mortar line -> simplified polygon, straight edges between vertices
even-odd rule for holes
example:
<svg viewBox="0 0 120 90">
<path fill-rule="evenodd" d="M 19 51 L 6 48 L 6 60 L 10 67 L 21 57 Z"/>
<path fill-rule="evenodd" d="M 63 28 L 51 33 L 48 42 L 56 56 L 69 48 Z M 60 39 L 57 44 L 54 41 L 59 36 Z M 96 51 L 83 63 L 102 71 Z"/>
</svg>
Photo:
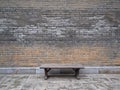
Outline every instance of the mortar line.
<svg viewBox="0 0 120 90">
<path fill-rule="evenodd" d="M 24 84 L 25 86 L 25 84 L 28 80 L 30 77 L 30 75 L 28 75 L 28 77 L 21 86 L 20 89 L 21 90 L 22 90 L 23 86 Z"/>
</svg>

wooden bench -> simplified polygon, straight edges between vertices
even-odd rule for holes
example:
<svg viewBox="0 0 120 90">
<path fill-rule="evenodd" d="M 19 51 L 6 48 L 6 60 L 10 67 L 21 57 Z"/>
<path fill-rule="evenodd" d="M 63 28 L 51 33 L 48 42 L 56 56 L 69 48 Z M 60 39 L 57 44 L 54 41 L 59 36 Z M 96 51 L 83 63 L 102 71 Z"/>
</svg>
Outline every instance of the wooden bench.
<svg viewBox="0 0 120 90">
<path fill-rule="evenodd" d="M 72 69 L 75 73 L 74 74 L 77 79 L 79 79 L 79 70 L 85 68 L 81 65 L 69 64 L 42 64 L 40 67 L 40 69 L 44 69 L 44 73 L 45 73 L 44 79 L 47 80 L 48 78 L 48 72 L 52 69 Z"/>
</svg>

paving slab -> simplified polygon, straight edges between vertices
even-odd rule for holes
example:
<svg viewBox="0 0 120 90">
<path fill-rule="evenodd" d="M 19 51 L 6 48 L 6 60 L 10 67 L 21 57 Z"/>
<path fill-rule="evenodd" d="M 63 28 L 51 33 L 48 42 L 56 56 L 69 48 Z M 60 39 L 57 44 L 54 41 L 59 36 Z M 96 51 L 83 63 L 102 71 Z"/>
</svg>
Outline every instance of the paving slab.
<svg viewBox="0 0 120 90">
<path fill-rule="evenodd" d="M 48 80 L 44 80 L 44 75 L 42 74 L 0 74 L 0 90 L 120 90 L 120 74 L 81 74 L 80 77 L 81 77 L 80 80 L 75 79 L 73 76 L 51 76 Z"/>
</svg>

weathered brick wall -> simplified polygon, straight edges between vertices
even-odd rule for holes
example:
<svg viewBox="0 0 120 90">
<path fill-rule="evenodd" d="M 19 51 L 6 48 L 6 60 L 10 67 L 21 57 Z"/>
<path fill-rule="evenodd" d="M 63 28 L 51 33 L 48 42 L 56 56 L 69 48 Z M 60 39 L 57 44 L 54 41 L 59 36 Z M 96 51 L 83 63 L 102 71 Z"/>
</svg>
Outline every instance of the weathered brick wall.
<svg viewBox="0 0 120 90">
<path fill-rule="evenodd" d="M 120 8 L 120 0 L 28 0 L 0 0 L 0 67 L 19 66 L 37 66 L 43 63 L 81 63 L 87 65 L 95 66 L 106 65 L 120 65 Z"/>
</svg>

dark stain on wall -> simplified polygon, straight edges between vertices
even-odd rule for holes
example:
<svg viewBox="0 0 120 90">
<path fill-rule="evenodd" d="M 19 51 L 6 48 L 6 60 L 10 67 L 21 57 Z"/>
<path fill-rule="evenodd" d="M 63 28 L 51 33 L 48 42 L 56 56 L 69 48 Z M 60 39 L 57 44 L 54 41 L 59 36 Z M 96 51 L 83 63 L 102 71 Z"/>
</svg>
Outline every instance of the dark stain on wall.
<svg viewBox="0 0 120 90">
<path fill-rule="evenodd" d="M 0 21 L 1 31 L 0 29 L 1 37 L 1 41 L 15 41 L 24 44 L 26 44 L 26 42 L 29 42 L 29 44 L 33 44 L 35 40 L 36 41 L 43 43 L 54 44 L 55 41 L 55 45 L 56 44 L 60 42 L 65 42 L 70 44 L 70 42 L 73 44 L 75 44 L 86 41 L 97 42 L 105 41 L 106 42 L 110 42 L 114 41 L 119 43 L 119 36 L 120 32 L 119 31 L 120 27 L 119 23 L 119 11 L 114 11 L 105 12 L 102 15 L 97 13 L 99 11 L 92 13 L 91 14 L 92 10 L 86 10 L 46 10 L 42 11 L 41 9 L 33 9 L 27 8 L 29 9 L 19 8 L 1 8 L 0 11 Z"/>
</svg>

